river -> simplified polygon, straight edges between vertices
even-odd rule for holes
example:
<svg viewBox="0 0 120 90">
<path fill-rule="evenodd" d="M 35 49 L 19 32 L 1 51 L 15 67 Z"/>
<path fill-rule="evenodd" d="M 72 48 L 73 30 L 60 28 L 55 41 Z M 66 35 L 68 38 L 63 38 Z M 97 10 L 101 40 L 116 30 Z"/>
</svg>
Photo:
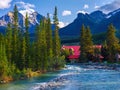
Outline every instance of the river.
<svg viewBox="0 0 120 90">
<path fill-rule="evenodd" d="M 50 72 L 39 77 L 28 79 L 30 80 L 23 80 L 17 81 L 7 84 L 0 85 L 0 90 L 120 90 L 120 72 L 118 71 L 106 69 L 100 68 L 95 68 L 98 67 L 98 66 L 84 65 L 65 65 L 67 66 L 63 69 L 55 72 Z M 103 67 L 101 66 L 99 66 L 99 67 Z"/>
</svg>

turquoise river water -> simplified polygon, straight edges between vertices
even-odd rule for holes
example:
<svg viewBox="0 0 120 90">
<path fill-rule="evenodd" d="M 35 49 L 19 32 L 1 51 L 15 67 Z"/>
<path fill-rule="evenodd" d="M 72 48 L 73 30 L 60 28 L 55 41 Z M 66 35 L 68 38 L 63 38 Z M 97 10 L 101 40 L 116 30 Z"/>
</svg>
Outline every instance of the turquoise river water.
<svg viewBox="0 0 120 90">
<path fill-rule="evenodd" d="M 0 90 L 120 90 L 120 73 L 119 71 L 111 70 L 100 68 L 94 68 L 98 66 L 84 65 L 65 65 L 67 66 L 63 69 L 55 72 L 50 72 L 39 77 L 33 78 L 27 80 L 23 80 L 17 81 L 7 84 L 0 85 Z"/>
</svg>

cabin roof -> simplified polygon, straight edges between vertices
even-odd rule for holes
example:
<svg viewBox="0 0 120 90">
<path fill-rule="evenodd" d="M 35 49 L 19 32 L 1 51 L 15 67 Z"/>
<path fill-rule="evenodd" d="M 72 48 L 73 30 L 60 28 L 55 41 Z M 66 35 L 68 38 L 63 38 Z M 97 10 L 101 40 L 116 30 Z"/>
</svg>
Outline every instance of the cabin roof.
<svg viewBox="0 0 120 90">
<path fill-rule="evenodd" d="M 80 46 L 74 45 L 76 46 L 67 46 L 63 45 L 62 48 L 63 49 L 69 49 L 73 50 L 74 54 L 73 52 L 73 55 L 69 55 L 68 58 L 71 59 L 78 59 L 80 56 Z M 101 49 L 102 45 L 95 45 L 92 47 L 96 48 Z M 100 58 L 104 58 L 101 56 L 100 54 Z"/>
</svg>

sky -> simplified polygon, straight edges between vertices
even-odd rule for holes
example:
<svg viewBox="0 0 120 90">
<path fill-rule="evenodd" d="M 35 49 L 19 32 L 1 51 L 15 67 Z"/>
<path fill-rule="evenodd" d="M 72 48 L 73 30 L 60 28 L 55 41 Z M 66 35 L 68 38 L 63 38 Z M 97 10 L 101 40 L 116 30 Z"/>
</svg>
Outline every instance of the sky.
<svg viewBox="0 0 120 90">
<path fill-rule="evenodd" d="M 88 13 L 88 14 L 94 11 L 99 10 L 103 11 L 104 13 L 108 13 L 117 9 L 120 8 L 120 0 L 0 0 L 0 17 L 6 14 L 10 11 L 13 11 L 13 8 L 15 4 L 17 5 L 20 12 L 21 12 L 24 16 L 27 11 L 28 13 L 36 11 L 42 15 L 45 16 L 46 16 L 48 12 L 49 13 L 51 18 L 52 19 L 54 11 L 54 7 L 57 6 L 58 11 L 59 25 L 61 28 L 67 25 L 73 21 L 77 16 L 78 13 L 84 13 L 82 14 Z"/>
</svg>

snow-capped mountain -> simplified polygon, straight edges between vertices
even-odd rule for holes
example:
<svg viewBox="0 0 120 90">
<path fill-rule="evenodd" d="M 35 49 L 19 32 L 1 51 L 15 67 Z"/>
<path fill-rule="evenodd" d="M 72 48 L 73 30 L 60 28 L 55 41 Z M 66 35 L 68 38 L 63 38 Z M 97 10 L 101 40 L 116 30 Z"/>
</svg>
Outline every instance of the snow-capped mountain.
<svg viewBox="0 0 120 90">
<path fill-rule="evenodd" d="M 43 16 L 36 12 L 30 12 L 32 13 L 28 13 L 29 18 L 29 22 L 30 32 L 33 33 L 37 24 L 38 24 L 43 17 Z M 4 32 L 3 28 L 4 30 L 9 22 L 12 23 L 13 21 L 13 12 L 8 12 L 7 14 L 1 17 L 0 18 L 0 32 Z M 24 13 L 19 12 L 18 15 L 19 20 L 18 24 L 19 22 L 19 27 L 22 28 L 26 27 L 25 26 L 25 15 L 22 14 Z M 1 28 L 2 28 L 2 29 L 1 30 Z"/>
<path fill-rule="evenodd" d="M 83 24 L 90 27 L 92 33 L 98 33 L 105 32 L 107 29 L 108 25 L 112 23 L 116 28 L 118 30 L 120 30 L 120 9 L 118 9 L 114 11 L 109 13 L 110 14 L 106 14 L 101 11 L 95 11 L 89 14 L 85 13 L 87 14 L 78 13 L 77 18 L 71 23 L 65 27 L 60 29 L 59 32 L 61 37 L 62 36 L 79 36 L 80 30 L 80 29 L 82 25 Z M 30 33 L 34 33 L 36 31 L 34 31 L 36 26 L 44 16 L 43 16 L 38 13 L 34 11 L 30 11 L 28 12 L 29 20 L 29 29 Z M 0 18 L 0 32 L 4 32 L 8 22 L 13 22 L 13 12 L 8 12 L 7 14 L 1 17 Z M 24 28 L 25 26 L 25 12 L 27 11 L 21 11 L 18 13 L 19 21 L 19 26 L 20 28 Z M 53 24 L 52 27 L 53 29 Z"/>
</svg>

